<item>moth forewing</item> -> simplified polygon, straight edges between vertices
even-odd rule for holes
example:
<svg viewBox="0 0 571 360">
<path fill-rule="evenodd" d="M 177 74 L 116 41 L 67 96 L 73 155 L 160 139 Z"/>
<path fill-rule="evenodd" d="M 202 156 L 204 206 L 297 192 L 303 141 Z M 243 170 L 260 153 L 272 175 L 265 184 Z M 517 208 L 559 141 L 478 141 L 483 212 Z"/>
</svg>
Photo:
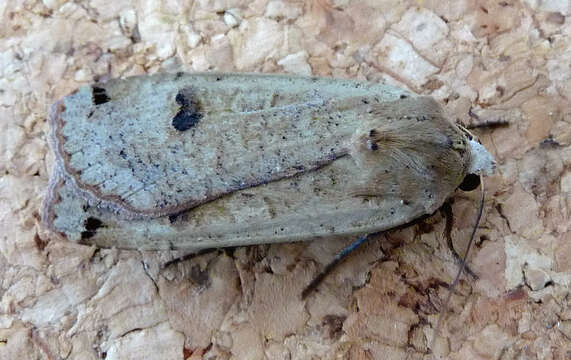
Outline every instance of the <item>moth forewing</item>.
<svg viewBox="0 0 571 360">
<path fill-rule="evenodd" d="M 390 86 L 345 80 L 245 74 L 187 74 L 180 73 L 136 77 L 84 87 L 55 104 L 50 117 L 52 147 L 57 159 L 43 213 L 43 221 L 53 230 L 69 240 L 106 247 L 146 249 L 179 249 L 196 250 L 204 248 L 304 240 L 335 235 L 357 235 L 390 229 L 435 211 L 453 192 L 474 167 L 474 148 L 465 132 L 447 120 L 436 102 Z"/>
</svg>

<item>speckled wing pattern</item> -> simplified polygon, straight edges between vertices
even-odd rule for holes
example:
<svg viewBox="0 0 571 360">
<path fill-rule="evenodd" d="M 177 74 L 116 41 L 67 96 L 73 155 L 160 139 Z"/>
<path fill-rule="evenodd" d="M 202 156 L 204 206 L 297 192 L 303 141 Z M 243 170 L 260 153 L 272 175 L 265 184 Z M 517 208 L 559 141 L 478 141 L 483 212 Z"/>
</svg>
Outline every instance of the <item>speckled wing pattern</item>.
<svg viewBox="0 0 571 360">
<path fill-rule="evenodd" d="M 324 236 L 357 234 L 388 229 L 408 222 L 439 207 L 465 177 L 471 159 L 465 133 L 444 118 L 439 106 L 430 98 L 416 96 L 402 89 L 371 83 L 332 79 L 249 74 L 192 74 L 179 73 L 136 77 L 83 87 L 53 105 L 50 116 L 51 135 L 50 144 L 57 157 L 44 207 L 43 220 L 55 232 L 72 241 L 109 247 L 148 249 L 193 249 L 309 239 Z"/>
</svg>

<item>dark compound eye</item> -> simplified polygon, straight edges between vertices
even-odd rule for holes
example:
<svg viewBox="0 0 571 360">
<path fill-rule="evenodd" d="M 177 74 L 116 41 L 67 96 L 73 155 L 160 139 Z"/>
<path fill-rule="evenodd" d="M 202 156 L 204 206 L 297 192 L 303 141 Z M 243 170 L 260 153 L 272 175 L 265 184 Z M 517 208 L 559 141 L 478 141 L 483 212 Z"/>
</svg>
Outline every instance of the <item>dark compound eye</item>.
<svg viewBox="0 0 571 360">
<path fill-rule="evenodd" d="M 464 179 L 462 183 L 458 187 L 463 191 L 471 191 L 477 189 L 480 184 L 480 176 L 475 174 L 468 174 Z"/>
</svg>

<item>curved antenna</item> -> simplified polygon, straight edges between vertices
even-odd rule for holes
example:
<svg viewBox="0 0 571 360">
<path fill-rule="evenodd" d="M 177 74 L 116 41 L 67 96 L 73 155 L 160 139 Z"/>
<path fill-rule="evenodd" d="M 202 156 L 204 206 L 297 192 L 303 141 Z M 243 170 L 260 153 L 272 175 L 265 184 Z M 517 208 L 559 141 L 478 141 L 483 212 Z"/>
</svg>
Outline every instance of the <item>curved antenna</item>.
<svg viewBox="0 0 571 360">
<path fill-rule="evenodd" d="M 483 176 L 480 174 L 481 194 L 480 204 L 477 217 L 476 222 L 471 234 L 467 247 L 465 254 L 460 264 L 460 267 L 453 282 L 451 284 L 448 289 L 448 294 L 441 310 L 433 336 L 431 343 L 430 348 L 433 349 L 437 336 L 438 337 L 444 316 L 448 310 L 449 303 L 454 290 L 458 283 L 461 275 L 466 267 L 466 261 L 474 239 L 475 238 L 475 234 L 480 224 L 483 212 L 485 195 Z"/>
</svg>

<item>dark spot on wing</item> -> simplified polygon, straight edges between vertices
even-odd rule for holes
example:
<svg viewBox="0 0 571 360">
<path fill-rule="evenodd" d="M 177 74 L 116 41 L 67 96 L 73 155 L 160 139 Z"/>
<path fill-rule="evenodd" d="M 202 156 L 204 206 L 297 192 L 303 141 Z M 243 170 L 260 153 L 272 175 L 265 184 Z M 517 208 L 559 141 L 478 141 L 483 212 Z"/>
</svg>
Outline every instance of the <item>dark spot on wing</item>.
<svg viewBox="0 0 571 360">
<path fill-rule="evenodd" d="M 174 117 L 172 121 L 172 126 L 179 131 L 185 131 L 195 126 L 203 116 L 201 105 L 198 99 L 194 94 L 192 88 L 182 88 L 177 94 L 175 98 L 176 103 L 180 106 L 178 113 Z"/>
<path fill-rule="evenodd" d="M 196 125 L 200 121 L 201 115 L 194 113 L 190 113 L 181 110 L 177 113 L 173 119 L 172 124 L 175 129 L 181 131 L 185 131 L 191 128 Z"/>
<path fill-rule="evenodd" d="M 366 146 L 368 150 L 374 151 L 378 150 L 379 146 L 378 145 L 379 132 L 375 129 L 371 129 L 369 132 L 368 137 L 366 140 Z"/>
<path fill-rule="evenodd" d="M 180 212 L 179 212 L 168 215 L 168 219 L 170 224 L 174 224 L 178 222 L 184 215 L 184 211 Z"/>
<path fill-rule="evenodd" d="M 90 217 L 85 220 L 84 225 L 85 231 L 81 232 L 81 239 L 88 239 L 94 236 L 99 228 L 101 228 L 103 225 L 102 221 L 98 219 L 93 217 Z"/>
<path fill-rule="evenodd" d="M 111 100 L 106 93 L 106 92 L 105 88 L 96 86 L 92 86 L 92 102 L 96 105 L 100 105 L 108 102 Z"/>
</svg>

